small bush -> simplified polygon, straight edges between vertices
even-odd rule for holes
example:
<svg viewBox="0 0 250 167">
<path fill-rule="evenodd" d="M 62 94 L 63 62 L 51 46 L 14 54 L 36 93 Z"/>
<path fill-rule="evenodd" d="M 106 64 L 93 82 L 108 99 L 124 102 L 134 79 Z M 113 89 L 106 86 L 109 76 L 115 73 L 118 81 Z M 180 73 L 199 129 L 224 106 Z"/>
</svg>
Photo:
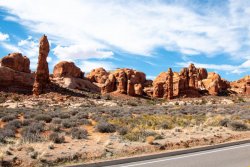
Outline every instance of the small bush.
<svg viewBox="0 0 250 167">
<path fill-rule="evenodd" d="M 34 121 L 35 120 L 30 119 L 26 119 L 22 121 L 22 126 L 27 126 L 31 125 Z"/>
<path fill-rule="evenodd" d="M 8 138 L 14 138 L 15 136 L 15 131 L 13 129 L 9 129 L 5 128 L 4 129 L 0 129 L 0 143 L 3 142 L 1 143 L 5 143 L 7 137 Z"/>
<path fill-rule="evenodd" d="M 4 122 L 8 122 L 13 120 L 17 118 L 16 117 L 15 115 L 7 115 L 3 117 L 2 118 L 3 123 Z"/>
<path fill-rule="evenodd" d="M 53 118 L 52 123 L 55 124 L 61 124 L 62 122 L 63 121 L 59 118 Z"/>
<path fill-rule="evenodd" d="M 23 141 L 28 142 L 37 142 L 42 140 L 41 135 L 40 137 L 40 133 L 44 131 L 44 127 L 45 127 L 44 123 L 38 122 L 40 123 L 34 123 L 29 126 L 23 128 L 21 132 L 22 137 Z"/>
<path fill-rule="evenodd" d="M 84 119 L 81 119 L 77 121 L 79 125 L 92 125 L 91 121 L 88 120 L 88 119 L 82 118 Z"/>
<path fill-rule="evenodd" d="M 243 131 L 248 130 L 248 128 L 246 124 L 240 122 L 234 121 L 232 122 L 230 122 L 228 126 L 233 130 L 236 131 Z"/>
<path fill-rule="evenodd" d="M 228 127 L 228 125 L 230 121 L 229 119 L 224 119 L 220 121 L 219 124 L 219 125 L 224 127 Z"/>
<path fill-rule="evenodd" d="M 16 129 L 17 128 L 21 128 L 22 124 L 21 121 L 17 120 L 13 120 L 9 122 L 4 126 L 7 127 L 14 127 Z"/>
<path fill-rule="evenodd" d="M 70 115 L 67 113 L 62 113 L 58 116 L 62 119 L 65 119 L 70 118 Z"/>
<path fill-rule="evenodd" d="M 155 140 L 156 139 L 162 139 L 162 136 L 157 133 L 153 131 L 141 130 L 135 130 L 133 131 L 132 131 L 128 133 L 125 135 L 124 136 L 125 139 L 132 141 L 138 141 L 145 142 L 146 138 L 150 136 L 153 136 Z"/>
<path fill-rule="evenodd" d="M 49 129 L 50 127 L 50 131 L 51 130 L 54 132 L 60 132 L 62 127 L 60 124 L 54 124 L 50 125 Z"/>
<path fill-rule="evenodd" d="M 47 123 L 51 122 L 52 120 L 51 116 L 43 114 L 39 114 L 41 115 L 37 115 L 35 118 L 35 120 L 40 121 L 45 121 Z"/>
<path fill-rule="evenodd" d="M 75 122 L 68 120 L 63 120 L 62 122 L 62 126 L 65 128 L 69 128 L 74 127 L 76 126 L 76 122 Z"/>
<path fill-rule="evenodd" d="M 65 140 L 64 136 L 60 136 L 58 133 L 54 132 L 49 135 L 49 140 L 54 142 L 55 143 L 59 143 L 57 144 L 61 143 L 64 143 L 65 141 Z"/>
<path fill-rule="evenodd" d="M 97 132 L 106 133 L 112 133 L 116 131 L 116 126 L 112 124 L 106 122 L 102 122 L 100 123 L 96 126 L 96 130 Z"/>
<path fill-rule="evenodd" d="M 122 136 L 127 134 L 128 132 L 128 128 L 126 127 L 121 127 L 117 129 L 117 131 L 121 136 L 122 134 Z"/>
<path fill-rule="evenodd" d="M 73 139 L 86 139 L 87 138 L 88 134 L 87 130 L 83 129 L 76 128 L 72 128 L 71 131 L 71 135 Z"/>
</svg>

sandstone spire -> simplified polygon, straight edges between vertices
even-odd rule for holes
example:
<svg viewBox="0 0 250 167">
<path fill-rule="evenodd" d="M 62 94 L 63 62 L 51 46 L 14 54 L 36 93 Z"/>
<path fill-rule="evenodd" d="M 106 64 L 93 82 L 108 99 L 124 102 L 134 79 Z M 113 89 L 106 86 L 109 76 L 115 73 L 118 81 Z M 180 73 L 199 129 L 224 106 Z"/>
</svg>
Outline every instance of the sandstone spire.
<svg viewBox="0 0 250 167">
<path fill-rule="evenodd" d="M 34 95 L 38 95 L 44 93 L 46 87 L 49 82 L 50 82 L 49 77 L 49 72 L 47 60 L 48 55 L 50 48 L 48 40 L 46 36 L 44 35 L 43 35 L 40 40 L 39 48 L 39 52 L 38 63 L 37 70 L 35 76 L 35 81 L 33 87 L 33 93 Z"/>
<path fill-rule="evenodd" d="M 167 74 L 168 72 L 168 77 L 167 82 L 168 90 L 167 95 L 168 93 L 167 97 L 168 99 L 172 99 L 173 97 L 173 73 L 171 68 L 169 68 Z"/>
</svg>

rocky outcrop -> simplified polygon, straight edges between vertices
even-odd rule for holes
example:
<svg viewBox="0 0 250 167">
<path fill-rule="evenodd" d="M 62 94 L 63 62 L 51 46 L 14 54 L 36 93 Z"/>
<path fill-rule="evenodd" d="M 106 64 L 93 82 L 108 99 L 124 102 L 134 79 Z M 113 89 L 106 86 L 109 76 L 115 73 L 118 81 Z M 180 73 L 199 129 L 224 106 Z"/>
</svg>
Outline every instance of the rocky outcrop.
<svg viewBox="0 0 250 167">
<path fill-rule="evenodd" d="M 234 92 L 240 94 L 250 95 L 250 76 L 245 76 L 245 77 L 236 81 L 230 83 L 231 89 Z"/>
<path fill-rule="evenodd" d="M 141 96 L 144 94 L 143 89 L 147 84 L 147 87 L 150 83 L 151 82 L 146 80 L 146 76 L 144 73 L 131 69 L 126 68 L 120 69 L 118 69 L 114 71 L 109 73 L 105 69 L 101 68 L 97 68 L 97 69 L 92 70 L 88 76 L 87 77 L 90 81 L 94 83 L 100 87 L 103 94 L 107 93 L 114 92 L 122 94 L 126 94 L 132 96 Z"/>
<path fill-rule="evenodd" d="M 75 89 L 91 92 L 100 92 L 100 88 L 89 81 L 90 80 L 85 79 L 69 77 L 59 77 L 55 78 L 52 78 L 52 82 L 55 83 L 61 87 L 66 88 Z"/>
<path fill-rule="evenodd" d="M 156 78 L 153 83 L 153 97 L 170 99 L 174 97 L 180 97 L 178 96 L 189 97 L 197 97 L 201 96 L 201 92 L 206 91 L 210 94 L 213 95 L 218 95 L 218 93 L 229 88 L 229 82 L 226 81 L 222 79 L 221 78 L 218 74 L 214 73 L 207 73 L 207 70 L 203 68 L 196 68 L 194 64 L 189 64 L 191 65 L 187 68 L 183 68 L 180 72 L 181 73 L 171 72 L 171 68 L 168 72 L 163 72 L 159 74 Z M 148 95 L 150 89 L 146 89 Z M 172 73 L 172 77 L 170 77 L 171 75 Z"/>
<path fill-rule="evenodd" d="M 46 89 L 46 88 L 50 81 L 49 76 L 49 71 L 48 66 L 47 59 L 50 49 L 49 43 L 47 37 L 44 35 L 43 35 L 40 40 L 39 45 L 39 50 L 38 63 L 37 70 L 35 74 L 35 82 L 33 86 L 33 93 L 34 95 L 38 95 L 44 93 Z"/>
<path fill-rule="evenodd" d="M 7 67 L 13 69 L 15 71 L 23 72 L 28 73 L 32 72 L 30 70 L 30 62 L 29 57 L 28 59 L 25 55 L 24 57 L 21 53 L 12 53 L 10 54 L 9 54 L 1 59 L 0 62 L 1 66 Z"/>
<path fill-rule="evenodd" d="M 102 68 L 97 68 L 92 70 L 87 76 L 87 77 L 90 81 L 95 83 L 104 84 L 108 78 L 109 76 L 109 74 L 104 68 L 100 67 Z"/>
<path fill-rule="evenodd" d="M 59 63 L 55 65 L 53 72 L 53 77 L 69 77 L 78 78 L 82 78 L 84 77 L 84 73 L 82 72 L 80 68 L 79 68 L 72 62 L 64 61 L 63 61 L 59 62 Z"/>
<path fill-rule="evenodd" d="M 172 99 L 174 95 L 173 90 L 173 79 L 174 73 L 173 73 L 171 68 L 169 68 L 168 72 L 164 72 L 157 76 L 153 83 L 153 97 L 161 98 Z"/>
<path fill-rule="evenodd" d="M 31 93 L 34 81 L 34 74 L 32 73 L 27 73 L 13 70 L 13 69 L 7 67 L 1 66 L 0 67 L 0 90 L 3 91 L 9 91 L 27 93 Z"/>
</svg>

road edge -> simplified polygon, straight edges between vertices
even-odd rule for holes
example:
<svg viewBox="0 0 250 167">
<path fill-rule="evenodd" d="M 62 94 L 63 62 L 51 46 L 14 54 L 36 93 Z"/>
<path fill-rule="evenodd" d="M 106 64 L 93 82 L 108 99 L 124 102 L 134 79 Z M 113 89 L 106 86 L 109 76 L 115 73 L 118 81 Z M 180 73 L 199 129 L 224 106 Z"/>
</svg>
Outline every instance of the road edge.
<svg viewBox="0 0 250 167">
<path fill-rule="evenodd" d="M 179 150 L 170 152 L 166 152 L 153 154 L 148 155 L 131 157 L 118 159 L 103 161 L 85 164 L 72 165 L 66 166 L 69 167 L 99 167 L 115 165 L 142 161 L 154 159 L 166 157 L 175 156 L 184 154 L 193 153 L 197 152 L 204 151 L 221 148 L 244 144 L 250 143 L 250 139 L 247 140 L 237 141 L 219 144 L 215 145 L 200 147 L 187 149 L 185 150 Z"/>
</svg>

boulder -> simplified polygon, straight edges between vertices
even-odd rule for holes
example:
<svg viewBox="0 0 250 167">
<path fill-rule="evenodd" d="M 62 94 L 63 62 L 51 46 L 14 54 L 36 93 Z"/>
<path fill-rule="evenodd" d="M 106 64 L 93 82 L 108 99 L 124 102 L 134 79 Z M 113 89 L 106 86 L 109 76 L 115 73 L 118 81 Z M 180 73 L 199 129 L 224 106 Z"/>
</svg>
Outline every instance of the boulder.
<svg viewBox="0 0 250 167">
<path fill-rule="evenodd" d="M 59 62 L 59 63 L 55 65 L 53 72 L 53 77 L 68 77 L 79 78 L 83 78 L 84 76 L 84 75 L 80 68 L 79 68 L 72 62 L 64 61 L 63 61 Z"/>
<path fill-rule="evenodd" d="M 16 71 L 28 73 L 32 72 L 30 70 L 30 62 L 29 57 L 28 59 L 25 55 L 24 57 L 21 53 L 12 53 L 2 58 L 0 61 L 1 66 L 7 67 L 12 69 Z"/>
<path fill-rule="evenodd" d="M 44 93 L 47 87 L 50 82 L 49 75 L 49 71 L 47 59 L 50 49 L 49 43 L 47 37 L 44 35 L 43 35 L 40 40 L 39 45 L 39 52 L 38 61 L 37 70 L 35 74 L 35 81 L 33 87 L 33 93 L 34 95 L 38 95 Z"/>
</svg>

